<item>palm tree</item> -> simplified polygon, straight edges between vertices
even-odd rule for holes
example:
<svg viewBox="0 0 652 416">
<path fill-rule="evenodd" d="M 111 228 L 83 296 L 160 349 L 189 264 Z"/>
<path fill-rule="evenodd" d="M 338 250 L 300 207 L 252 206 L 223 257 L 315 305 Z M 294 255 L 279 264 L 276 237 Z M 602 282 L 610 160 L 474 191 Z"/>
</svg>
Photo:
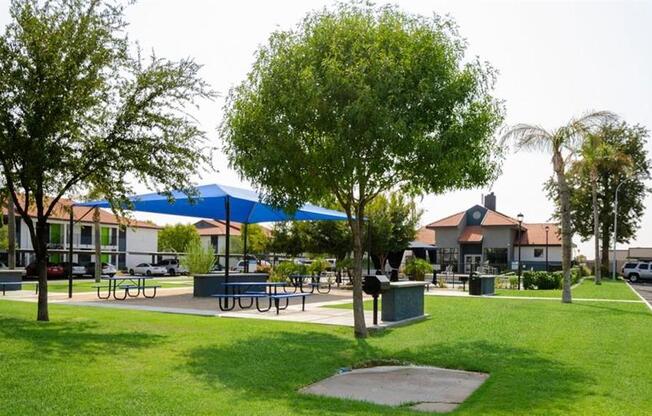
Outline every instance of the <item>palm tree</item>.
<svg viewBox="0 0 652 416">
<path fill-rule="evenodd" d="M 604 123 L 615 119 L 615 114 L 608 112 L 593 112 L 576 119 L 572 119 L 569 123 L 556 129 L 549 131 L 539 126 L 526 124 L 519 124 L 509 129 L 503 136 L 503 141 L 514 141 L 518 150 L 542 150 L 552 154 L 552 161 L 555 178 L 555 185 L 558 197 L 557 205 L 560 209 L 562 244 L 562 258 L 563 280 L 562 303 L 572 303 L 570 271 L 572 253 L 572 234 L 570 212 L 570 190 L 566 178 L 566 170 L 567 160 L 564 155 L 570 156 L 574 153 L 587 133 Z"/>
<path fill-rule="evenodd" d="M 585 170 L 588 174 L 590 180 L 592 197 L 593 219 L 594 246 L 595 252 L 594 268 L 595 284 L 601 285 L 601 272 L 600 249 L 599 239 L 600 231 L 599 209 L 598 202 L 598 173 L 605 148 L 601 135 L 598 133 L 589 133 L 585 135 L 581 150 L 582 159 L 580 162 L 580 169 Z"/>
</svg>

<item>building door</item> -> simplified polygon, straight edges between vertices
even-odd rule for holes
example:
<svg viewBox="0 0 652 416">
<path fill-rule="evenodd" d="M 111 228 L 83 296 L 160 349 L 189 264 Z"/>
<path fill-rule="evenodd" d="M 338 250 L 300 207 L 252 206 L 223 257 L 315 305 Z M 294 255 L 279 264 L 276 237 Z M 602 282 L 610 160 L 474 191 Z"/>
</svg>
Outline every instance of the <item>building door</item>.
<svg viewBox="0 0 652 416">
<path fill-rule="evenodd" d="M 475 272 L 480 265 L 481 265 L 482 257 L 481 255 L 473 254 L 468 254 L 464 256 L 464 271 L 468 274 L 472 272 Z"/>
</svg>

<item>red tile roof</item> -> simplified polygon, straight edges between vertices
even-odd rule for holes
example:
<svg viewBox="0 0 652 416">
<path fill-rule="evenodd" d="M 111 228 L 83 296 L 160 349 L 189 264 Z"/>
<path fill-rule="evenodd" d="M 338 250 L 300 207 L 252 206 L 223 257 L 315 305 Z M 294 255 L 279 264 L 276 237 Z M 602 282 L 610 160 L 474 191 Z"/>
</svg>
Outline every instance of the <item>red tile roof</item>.
<svg viewBox="0 0 652 416">
<path fill-rule="evenodd" d="M 483 238 L 483 231 L 481 226 L 466 226 L 458 238 L 458 243 L 478 243 L 482 242 Z"/>
<path fill-rule="evenodd" d="M 422 227 L 417 231 L 416 240 L 417 241 L 427 244 L 435 244 L 435 231 L 426 227 Z"/>
<path fill-rule="evenodd" d="M 546 245 L 546 234 L 545 227 L 549 226 L 548 237 L 548 245 L 561 245 L 561 236 L 557 224 L 551 223 L 531 223 L 527 224 L 523 224 L 524 231 L 522 234 L 520 244 L 523 245 Z M 519 244 L 517 239 L 514 244 Z"/>
<path fill-rule="evenodd" d="M 494 211 L 488 209 L 483 219 L 482 224 L 484 226 L 507 226 L 514 225 L 518 226 L 518 220 L 498 212 Z"/>
<path fill-rule="evenodd" d="M 150 221 L 143 221 L 127 218 L 119 218 L 110 212 L 100 208 L 100 224 L 115 225 L 123 224 L 132 228 L 143 228 L 160 229 L 161 227 Z M 70 214 L 70 206 L 75 201 L 65 198 L 61 198 L 58 202 L 50 215 L 50 219 L 64 221 L 68 221 Z M 93 209 L 89 207 L 73 206 L 73 217 L 76 222 L 87 223 L 93 223 Z M 32 217 L 36 217 L 36 208 L 32 203 L 28 210 L 28 214 Z M 2 211 L 3 215 L 7 215 L 7 208 L 3 206 Z"/>
<path fill-rule="evenodd" d="M 466 211 L 462 211 L 464 212 L 457 213 L 450 216 L 434 222 L 427 225 L 426 228 L 430 229 L 440 227 L 454 227 L 458 226 L 463 219 Z"/>
</svg>

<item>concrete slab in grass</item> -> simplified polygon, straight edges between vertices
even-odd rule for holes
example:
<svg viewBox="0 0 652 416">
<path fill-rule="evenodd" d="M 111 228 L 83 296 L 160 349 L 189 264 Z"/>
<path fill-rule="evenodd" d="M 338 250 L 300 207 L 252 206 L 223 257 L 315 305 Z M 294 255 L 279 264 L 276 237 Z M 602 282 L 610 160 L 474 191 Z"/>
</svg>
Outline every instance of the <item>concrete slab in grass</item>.
<svg viewBox="0 0 652 416">
<path fill-rule="evenodd" d="M 421 366 L 383 366 L 356 370 L 336 375 L 301 389 L 302 393 L 346 399 L 366 401 L 382 405 L 395 406 L 408 406 L 414 410 L 430 412 L 449 412 L 453 410 L 468 397 L 488 378 L 488 374 Z"/>
</svg>

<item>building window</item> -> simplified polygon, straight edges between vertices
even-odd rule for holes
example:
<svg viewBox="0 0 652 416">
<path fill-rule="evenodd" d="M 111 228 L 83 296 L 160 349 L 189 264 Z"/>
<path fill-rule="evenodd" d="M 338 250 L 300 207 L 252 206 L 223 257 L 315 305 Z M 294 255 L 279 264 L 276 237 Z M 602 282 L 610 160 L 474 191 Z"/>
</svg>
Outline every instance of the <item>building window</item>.
<svg viewBox="0 0 652 416">
<path fill-rule="evenodd" d="M 491 266 L 502 268 L 506 268 L 508 263 L 508 252 L 507 248 L 484 248 L 484 261 Z"/>
<path fill-rule="evenodd" d="M 534 251 L 534 256 L 535 258 L 539 258 L 543 257 L 544 250 L 541 248 L 535 248 Z"/>
<path fill-rule="evenodd" d="M 92 237 L 93 233 L 92 230 L 92 226 L 82 226 L 81 229 L 81 241 L 80 243 L 85 245 L 89 245 L 93 244 Z"/>
<path fill-rule="evenodd" d="M 459 249 L 455 248 L 440 248 L 439 251 L 439 262 L 441 266 L 442 271 L 446 269 L 448 266 L 452 266 L 452 271 L 457 271 L 459 260 Z"/>
</svg>

